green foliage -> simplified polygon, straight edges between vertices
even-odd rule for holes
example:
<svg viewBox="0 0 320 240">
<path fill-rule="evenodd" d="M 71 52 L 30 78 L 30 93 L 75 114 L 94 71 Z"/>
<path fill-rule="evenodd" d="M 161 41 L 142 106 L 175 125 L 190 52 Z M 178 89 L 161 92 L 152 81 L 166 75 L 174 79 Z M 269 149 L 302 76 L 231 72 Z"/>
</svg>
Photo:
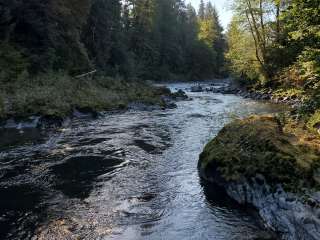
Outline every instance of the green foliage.
<svg viewBox="0 0 320 240">
<path fill-rule="evenodd" d="M 1 9 L 4 13 L 0 19 L 4 26 L 4 34 L 0 35 L 0 42 L 7 42 L 23 52 L 24 56 L 28 59 L 28 69 L 31 74 L 48 71 L 55 69 L 63 69 L 71 72 L 75 72 L 87 69 L 89 65 L 89 60 L 87 56 L 86 50 L 81 43 L 80 34 L 82 28 L 87 19 L 88 10 L 90 6 L 90 0 L 44 1 L 33 0 L 27 1 L 19 1 L 3 0 Z"/>
<path fill-rule="evenodd" d="M 225 61 L 224 56 L 225 46 L 225 42 L 223 34 L 222 35 L 223 29 L 219 21 L 217 10 L 211 4 L 211 2 L 208 2 L 204 9 L 204 16 L 200 16 L 202 14 L 199 14 L 199 23 L 200 28 L 198 36 L 199 40 L 206 44 L 211 50 L 212 66 L 212 71 L 217 75 L 221 75 Z"/>
<path fill-rule="evenodd" d="M 281 92 L 286 92 L 285 89 L 300 91 L 305 95 L 305 98 L 312 98 L 319 90 L 320 84 L 320 10 L 318 1 L 309 0 L 277 1 L 234 0 L 234 10 L 236 15 L 229 27 L 228 34 L 229 51 L 226 56 L 230 64 L 230 70 L 235 76 L 251 80 L 243 82 L 247 85 L 253 84 L 274 89 L 280 88 Z"/>
<path fill-rule="evenodd" d="M 0 24 L 5 26 L 0 35 L 0 41 L 16 47 L 18 54 L 22 53 L 26 60 L 28 72 L 32 75 L 53 71 L 64 71 L 72 75 L 77 75 L 95 68 L 109 76 L 113 77 L 120 75 L 129 78 L 135 78 L 151 80 L 166 80 L 189 76 L 193 76 L 192 72 L 196 71 L 192 65 L 186 65 L 191 61 L 190 56 L 198 42 L 199 27 L 197 15 L 191 4 L 187 5 L 182 0 L 82 0 L 78 1 L 74 0 L 40 1 L 36 0 L 24 1 L 16 1 L 4 0 L 0 9 Z M 207 20 L 210 14 L 210 29 L 213 33 L 210 44 L 214 58 L 211 68 L 213 73 L 220 74 L 223 64 L 223 49 L 222 32 L 217 13 L 213 7 L 209 5 L 204 8 Z M 212 56 L 204 53 L 205 63 L 212 60 Z M 18 59 L 18 55 L 12 57 Z"/>
<path fill-rule="evenodd" d="M 1 43 L 3 44 L 0 44 L 0 84 L 4 85 L 10 82 L 14 82 L 15 81 L 26 71 L 28 64 L 27 65 L 27 60 L 22 56 L 21 52 L 16 49 L 10 45 L 5 43 Z"/>
<path fill-rule="evenodd" d="M 320 32 L 320 15 L 319 2 L 312 0 L 293 0 L 291 4 L 289 5 L 288 9 L 284 14 L 285 21 L 286 27 L 289 32 L 289 36 L 291 37 L 293 41 L 297 41 L 305 47 L 315 47 L 319 48 Z"/>
<path fill-rule="evenodd" d="M 280 88 L 273 92 L 273 96 L 275 96 L 277 98 L 284 98 L 286 97 L 290 99 L 296 98 L 294 99 L 303 99 L 305 95 L 305 92 L 303 90 L 295 88 L 288 88 L 282 89 Z"/>
<path fill-rule="evenodd" d="M 82 38 L 89 53 L 90 58 L 94 61 L 96 67 L 103 71 L 107 71 L 108 68 L 114 68 L 115 66 L 120 64 L 119 61 L 121 57 L 117 56 L 122 52 L 119 49 L 122 47 L 119 40 L 121 39 L 120 33 L 121 29 L 120 15 L 121 13 L 121 6 L 119 1 L 114 1 L 94 0 L 92 4 L 88 18 L 87 23 L 82 34 Z"/>
<path fill-rule="evenodd" d="M 310 118 L 307 123 L 307 126 L 309 130 L 313 132 L 318 133 L 320 134 L 320 110 L 319 110 L 315 112 Z"/>
<path fill-rule="evenodd" d="M 316 90 L 320 89 L 320 48 L 318 49 L 306 48 L 301 54 L 298 59 L 298 64 L 301 70 L 300 75 L 301 73 L 301 76 L 304 80 L 304 87 L 307 89 L 311 89 Z"/>
<path fill-rule="evenodd" d="M 249 33 L 242 27 L 240 22 L 235 17 L 230 24 L 227 34 L 228 44 L 228 50 L 226 54 L 226 58 L 229 64 L 229 69 L 234 77 L 240 80 L 243 85 L 251 85 L 258 82 L 260 73 L 260 67 L 255 55 L 254 41 Z"/>
<path fill-rule="evenodd" d="M 188 79 L 192 80 L 197 79 L 210 79 L 210 77 L 214 74 L 212 66 L 215 59 L 214 57 L 216 53 L 205 43 L 200 41 L 196 43 L 195 43 L 190 50 L 189 54 L 189 61 L 187 62 L 187 66 L 190 67 L 191 71 L 190 71 Z"/>
<path fill-rule="evenodd" d="M 307 115 L 307 116 L 314 113 L 319 109 L 320 109 L 320 93 L 318 92 L 316 92 L 312 95 L 307 97 L 309 98 L 307 99 L 299 110 L 300 110 L 301 115 Z"/>
</svg>

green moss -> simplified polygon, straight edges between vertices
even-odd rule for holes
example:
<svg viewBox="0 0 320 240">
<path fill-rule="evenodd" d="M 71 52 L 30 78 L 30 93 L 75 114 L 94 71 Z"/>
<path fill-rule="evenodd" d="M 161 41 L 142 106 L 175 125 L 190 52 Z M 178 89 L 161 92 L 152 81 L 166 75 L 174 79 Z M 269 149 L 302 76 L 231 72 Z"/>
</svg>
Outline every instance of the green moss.
<svg viewBox="0 0 320 240">
<path fill-rule="evenodd" d="M 279 120 L 274 117 L 268 116 L 258 117 L 254 116 L 244 120 L 237 120 L 223 128 L 216 138 L 211 141 L 205 148 L 200 157 L 199 168 L 203 172 L 209 177 L 217 169 L 225 180 L 232 181 L 238 180 L 243 177 L 253 177 L 259 174 L 263 174 L 271 185 L 280 183 L 288 190 L 295 191 L 307 187 L 319 187 L 320 183 L 315 175 L 320 162 L 320 155 L 318 151 L 306 145 L 298 145 L 294 136 L 284 133 Z"/>
<path fill-rule="evenodd" d="M 161 104 L 161 91 L 159 92 L 157 88 L 142 82 L 128 82 L 121 79 L 116 79 L 104 77 L 98 77 L 94 79 L 75 79 L 63 73 L 52 73 L 21 81 L 17 84 L 15 83 L 7 87 L 10 91 L 11 106 L 10 113 L 17 117 L 24 117 L 32 115 L 43 115 L 63 117 L 71 113 L 74 108 L 90 111 L 97 111 L 110 110 L 124 108 L 131 102 L 136 101 L 148 104 Z M 1 99 L 0 102 L 0 114 L 4 111 L 1 107 Z"/>
</svg>

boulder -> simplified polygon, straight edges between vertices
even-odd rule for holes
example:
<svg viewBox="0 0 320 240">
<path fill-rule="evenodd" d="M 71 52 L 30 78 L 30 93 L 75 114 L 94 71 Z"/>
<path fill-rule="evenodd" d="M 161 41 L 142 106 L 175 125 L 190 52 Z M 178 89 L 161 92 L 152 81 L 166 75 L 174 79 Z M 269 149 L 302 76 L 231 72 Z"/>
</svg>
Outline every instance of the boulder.
<svg viewBox="0 0 320 240">
<path fill-rule="evenodd" d="M 179 89 L 178 91 L 170 94 L 170 98 L 171 96 L 174 100 L 179 101 L 188 100 L 188 96 L 183 90 Z"/>
<path fill-rule="evenodd" d="M 293 240 L 308 239 L 313 240 L 320 239 L 320 179 L 319 175 L 320 169 L 320 155 L 319 148 L 299 142 L 295 135 L 287 133 L 278 119 L 272 116 L 255 116 L 242 120 L 237 120 L 224 127 L 215 139 L 208 143 L 200 157 L 198 167 L 201 177 L 206 180 L 217 184 L 223 187 L 228 195 L 240 203 L 253 205 L 258 211 L 267 226 L 281 235 L 284 239 Z"/>
<path fill-rule="evenodd" d="M 204 91 L 202 87 L 199 85 L 195 85 L 197 86 L 192 86 L 191 88 L 191 92 L 203 92 Z"/>
</svg>

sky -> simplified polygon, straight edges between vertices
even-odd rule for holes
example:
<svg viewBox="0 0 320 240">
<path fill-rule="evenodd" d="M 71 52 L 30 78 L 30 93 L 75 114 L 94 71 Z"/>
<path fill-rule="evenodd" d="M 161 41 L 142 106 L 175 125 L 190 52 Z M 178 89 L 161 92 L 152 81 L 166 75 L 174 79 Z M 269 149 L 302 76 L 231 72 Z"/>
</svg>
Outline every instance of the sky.
<svg viewBox="0 0 320 240">
<path fill-rule="evenodd" d="M 232 17 L 232 13 L 229 9 L 228 11 L 228 5 L 230 2 L 230 0 L 211 0 L 211 3 L 216 6 L 217 9 L 219 13 L 220 21 L 225 30 L 230 22 Z M 201 0 L 188 0 L 185 2 L 191 2 L 197 11 L 198 9 L 200 1 Z M 203 1 L 207 2 L 210 0 L 205 0 Z"/>
</svg>

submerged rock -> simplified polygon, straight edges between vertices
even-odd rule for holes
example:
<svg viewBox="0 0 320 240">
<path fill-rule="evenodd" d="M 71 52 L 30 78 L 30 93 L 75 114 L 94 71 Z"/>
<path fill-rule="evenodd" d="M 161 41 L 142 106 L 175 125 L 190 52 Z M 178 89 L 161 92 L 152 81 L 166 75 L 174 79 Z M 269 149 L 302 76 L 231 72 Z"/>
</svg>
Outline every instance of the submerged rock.
<svg viewBox="0 0 320 240">
<path fill-rule="evenodd" d="M 175 100 L 177 101 L 181 101 L 188 100 L 189 98 L 187 94 L 183 90 L 179 89 L 178 91 L 170 94 L 170 97 Z"/>
<path fill-rule="evenodd" d="M 231 197 L 241 204 L 249 204 L 258 209 L 260 215 L 268 227 L 277 232 L 285 239 L 293 240 L 308 239 L 313 240 L 320 239 L 320 191 L 320 178 L 318 177 L 320 169 L 320 156 L 319 149 L 300 143 L 296 137 L 285 132 L 280 123 L 275 117 L 265 116 L 261 117 L 253 117 L 243 120 L 237 120 L 223 128 L 216 138 L 208 144 L 201 155 L 198 167 L 201 177 L 222 186 Z"/>
<path fill-rule="evenodd" d="M 195 85 L 197 86 L 192 86 L 191 88 L 191 92 L 203 92 L 204 91 L 202 87 L 199 85 Z"/>
<path fill-rule="evenodd" d="M 20 129 L 35 128 L 37 127 L 40 121 L 40 117 L 36 116 L 31 116 L 31 117 L 19 120 L 12 118 L 8 119 L 2 126 L 3 128 L 10 129 Z"/>
</svg>

